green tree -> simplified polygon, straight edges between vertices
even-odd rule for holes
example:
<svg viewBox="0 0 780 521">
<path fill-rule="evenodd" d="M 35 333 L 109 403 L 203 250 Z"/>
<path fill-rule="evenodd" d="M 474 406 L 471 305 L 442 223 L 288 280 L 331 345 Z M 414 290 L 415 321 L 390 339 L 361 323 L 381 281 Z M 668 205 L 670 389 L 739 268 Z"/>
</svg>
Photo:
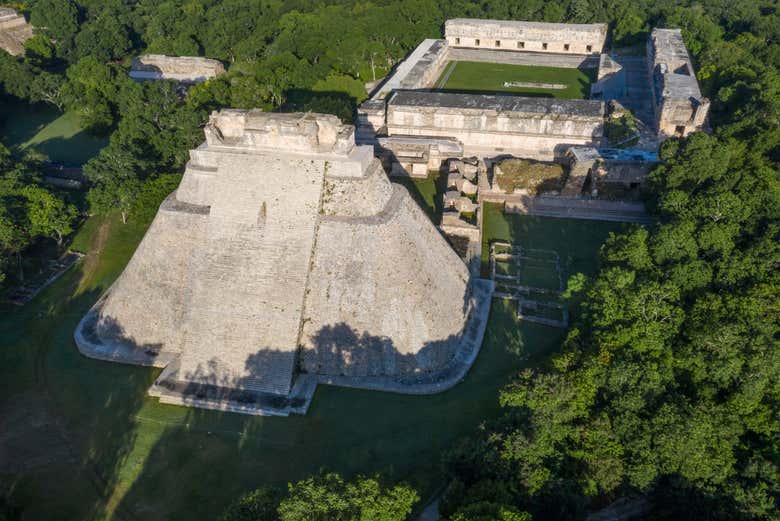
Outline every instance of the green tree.
<svg viewBox="0 0 780 521">
<path fill-rule="evenodd" d="M 384 487 L 374 478 L 358 477 L 354 482 L 345 482 L 338 474 L 330 473 L 314 477 L 289 485 L 288 496 L 281 501 L 278 509 L 279 519 L 283 521 L 401 521 L 407 519 L 419 497 L 414 490 L 404 485 L 397 485 L 391 488 Z"/>
</svg>

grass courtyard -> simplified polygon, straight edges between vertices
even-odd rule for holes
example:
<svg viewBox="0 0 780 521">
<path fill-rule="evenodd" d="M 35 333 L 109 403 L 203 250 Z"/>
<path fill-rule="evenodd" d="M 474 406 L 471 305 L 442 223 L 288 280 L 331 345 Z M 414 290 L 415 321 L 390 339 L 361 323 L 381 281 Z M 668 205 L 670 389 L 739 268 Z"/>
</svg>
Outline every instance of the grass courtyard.
<svg viewBox="0 0 780 521">
<path fill-rule="evenodd" d="M 501 93 L 518 95 L 572 99 L 584 99 L 589 96 L 591 83 L 595 80 L 596 69 L 585 69 L 533 66 L 480 62 L 455 61 L 447 64 L 444 68 L 442 74 L 435 84 L 438 90 L 468 93 L 490 94 Z M 505 86 L 505 82 L 543 83 L 566 85 L 565 89 L 557 89 L 520 86 Z"/>
<path fill-rule="evenodd" d="M 527 249 L 548 250 L 556 251 L 559 255 L 564 284 L 571 275 L 581 272 L 591 276 L 597 268 L 596 257 L 600 246 L 612 232 L 618 233 L 627 229 L 628 224 L 605 221 L 582 220 L 532 216 L 519 214 L 504 214 L 503 205 L 498 203 L 484 203 L 483 216 L 482 257 L 483 276 L 488 276 L 490 243 L 494 241 L 506 241 Z M 536 267 L 543 268 L 543 263 L 539 262 Z M 539 287 L 545 287 L 544 283 L 540 282 Z"/>
<path fill-rule="evenodd" d="M 74 112 L 61 113 L 51 106 L 40 104 L 36 105 L 22 104 L 0 104 L 3 118 L 0 122 L 0 140 L 7 146 L 19 149 L 35 148 L 48 156 L 50 160 L 69 165 L 81 165 L 100 151 L 107 143 L 107 139 L 90 135 L 83 131 L 79 125 L 78 114 Z"/>
<path fill-rule="evenodd" d="M 144 394 L 159 370 L 90 360 L 79 354 L 71 338 L 77 322 L 126 265 L 147 225 L 124 224 L 116 217 L 105 220 L 90 218 L 76 237 L 73 247 L 89 253 L 79 264 L 25 307 L 3 309 L 0 315 L 0 492 L 21 510 L 21 519 L 213 519 L 239 494 L 265 484 L 283 485 L 326 468 L 347 474 L 383 472 L 394 479 L 407 480 L 426 498 L 442 484 L 441 456 L 455 440 L 472 432 L 485 419 L 501 414 L 496 394 L 508 377 L 526 364 L 534 364 L 559 346 L 563 332 L 553 328 L 517 321 L 513 305 L 495 300 L 481 354 L 465 380 L 450 391 L 432 396 L 409 396 L 320 386 L 308 415 L 285 418 L 256 417 L 162 405 Z M 487 238 L 496 237 L 557 249 L 571 268 L 592 272 L 599 243 L 616 224 L 506 216 L 490 206 L 486 209 Z"/>
</svg>

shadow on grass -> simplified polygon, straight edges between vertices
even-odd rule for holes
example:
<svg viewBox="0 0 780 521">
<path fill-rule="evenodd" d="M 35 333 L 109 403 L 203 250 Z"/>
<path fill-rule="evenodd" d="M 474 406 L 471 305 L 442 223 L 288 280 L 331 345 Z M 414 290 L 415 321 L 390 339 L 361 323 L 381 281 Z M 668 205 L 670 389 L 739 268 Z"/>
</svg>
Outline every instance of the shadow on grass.
<svg viewBox="0 0 780 521">
<path fill-rule="evenodd" d="M 483 350 L 465 380 L 446 392 L 425 397 L 320 386 L 307 415 L 284 418 L 246 416 L 221 412 L 156 404 L 145 407 L 141 414 L 143 423 L 165 424 L 164 431 L 145 459 L 143 469 L 124 498 L 124 510 L 155 512 L 155 517 L 214 518 L 232 501 L 244 493 L 261 486 L 284 487 L 324 468 L 350 477 L 359 474 L 381 473 L 391 480 L 408 482 L 425 497 L 438 488 L 443 478 L 440 456 L 456 439 L 468 435 L 485 419 L 499 416 L 498 391 L 508 377 L 523 365 L 520 355 L 542 355 L 556 348 L 561 338 L 550 334 L 548 328 L 518 325 L 512 309 L 498 301 L 494 304 Z M 324 335 L 322 349 L 335 356 L 336 365 L 346 363 L 339 355 L 341 343 L 332 341 L 331 335 Z M 370 349 L 382 342 L 365 342 Z"/>
<path fill-rule="evenodd" d="M 439 172 L 430 171 L 427 178 L 418 178 L 394 176 L 390 178 L 392 182 L 402 185 L 407 189 L 414 200 L 425 212 L 429 217 L 433 223 L 438 225 L 441 221 L 443 209 L 443 195 L 447 188 L 447 175 Z"/>
<path fill-rule="evenodd" d="M 0 423 L 17 417 L 24 424 L 10 446 L 6 436 L 0 442 L 3 454 L 18 453 L 23 461 L 37 461 L 36 466 L 0 475 L 3 490 L 28 519 L 86 519 L 115 517 L 125 519 L 213 519 L 239 495 L 263 485 L 284 486 L 326 468 L 350 476 L 380 472 L 392 479 L 408 481 L 425 498 L 440 486 L 443 476 L 440 456 L 459 438 L 470 434 L 482 421 L 499 416 L 498 391 L 516 370 L 559 348 L 562 333 L 540 325 L 517 323 L 514 306 L 494 301 L 481 353 L 463 382 L 446 392 L 425 397 L 319 386 L 308 415 L 283 418 L 249 416 L 161 404 L 145 395 L 158 370 L 89 360 L 79 354 L 71 338 L 77 323 L 126 263 L 140 238 L 140 232 L 117 226 L 98 258 L 85 293 L 76 294 L 82 282 L 79 270 L 70 272 L 27 307 L 3 315 L 0 321 L 1 412 L 18 411 L 17 415 L 0 414 Z M 556 234 L 554 226 L 512 228 L 510 240 L 521 240 L 527 234 L 539 241 L 572 241 L 571 234 Z M 43 423 L 28 419 L 41 410 Z"/>
</svg>

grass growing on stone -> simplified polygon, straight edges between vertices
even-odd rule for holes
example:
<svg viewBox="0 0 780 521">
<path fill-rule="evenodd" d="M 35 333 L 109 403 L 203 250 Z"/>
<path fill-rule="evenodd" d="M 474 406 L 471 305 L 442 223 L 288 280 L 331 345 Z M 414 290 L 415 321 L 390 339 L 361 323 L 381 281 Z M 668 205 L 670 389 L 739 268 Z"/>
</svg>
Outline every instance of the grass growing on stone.
<svg viewBox="0 0 780 521">
<path fill-rule="evenodd" d="M 525 364 L 533 364 L 559 346 L 562 332 L 540 325 L 518 322 L 514 305 L 495 300 L 481 354 L 464 381 L 448 392 L 431 396 L 408 396 L 323 386 L 318 389 L 308 415 L 285 418 L 256 417 L 164 405 L 146 396 L 146 390 L 160 370 L 90 360 L 79 354 L 71 337 L 78 321 L 123 269 L 145 231 L 145 224 L 123 224 L 115 217 L 107 220 L 88 219 L 73 244 L 88 253 L 83 261 L 25 307 L 2 309 L 0 325 L 0 495 L 8 495 L 11 503 L 21 509 L 23 519 L 214 519 L 230 501 L 246 491 L 264 485 L 284 485 L 325 468 L 347 474 L 383 472 L 393 479 L 409 481 L 425 498 L 442 484 L 441 457 L 455 440 L 472 432 L 482 420 L 501 414 L 496 395 L 508 377 Z M 501 236 L 574 256 L 572 267 L 593 272 L 596 249 L 611 225 L 565 220 L 503 217 L 488 209 L 489 238 Z"/>
<path fill-rule="evenodd" d="M 0 109 L 4 112 L 0 130 L 0 139 L 7 146 L 19 149 L 35 148 L 48 156 L 50 160 L 69 165 L 80 165 L 96 155 L 107 143 L 107 139 L 90 135 L 81 129 L 77 112 L 60 113 L 53 107 L 41 104 L 35 105 L 18 103 L 0 105 Z"/>
<path fill-rule="evenodd" d="M 567 99 L 584 99 L 589 96 L 591 83 L 595 80 L 596 69 L 584 69 L 519 65 L 482 62 L 457 61 L 448 63 L 444 68 L 441 76 L 435 84 L 439 90 L 479 94 L 502 93 L 527 96 L 549 97 Z M 541 83 L 566 85 L 565 89 L 505 86 L 504 82 Z"/>
<path fill-rule="evenodd" d="M 563 166 L 557 163 L 539 161 L 528 159 L 511 158 L 498 162 L 494 170 L 499 187 L 507 194 L 511 194 L 518 190 L 524 190 L 531 195 L 536 195 L 540 193 L 560 190 L 563 184 L 564 172 Z"/>
</svg>

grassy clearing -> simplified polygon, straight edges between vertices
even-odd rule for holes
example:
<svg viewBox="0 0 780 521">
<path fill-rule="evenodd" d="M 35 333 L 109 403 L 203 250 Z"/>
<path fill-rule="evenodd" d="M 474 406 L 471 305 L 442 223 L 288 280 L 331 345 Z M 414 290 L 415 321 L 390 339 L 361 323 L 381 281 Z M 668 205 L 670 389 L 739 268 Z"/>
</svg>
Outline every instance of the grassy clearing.
<svg viewBox="0 0 780 521">
<path fill-rule="evenodd" d="M 449 76 L 440 90 L 473 93 L 504 93 L 527 96 L 549 97 L 567 99 L 584 99 L 589 96 L 591 83 L 595 80 L 596 69 L 581 70 L 573 68 L 546 67 L 478 62 L 457 61 L 445 66 L 442 75 L 436 83 L 437 87 L 449 73 Z M 565 89 L 557 89 L 526 87 L 504 86 L 504 82 L 523 82 L 557 84 L 567 85 Z"/>
<path fill-rule="evenodd" d="M 79 124 L 78 115 L 74 112 L 61 113 L 51 106 L 43 105 L 14 104 L 0 106 L 4 113 L 2 127 L 0 127 L 0 139 L 6 145 L 17 149 L 36 148 L 54 161 L 70 165 L 80 165 L 96 155 L 107 143 L 107 139 L 93 136 L 83 131 Z"/>
<path fill-rule="evenodd" d="M 559 254 L 564 284 L 570 275 L 580 272 L 593 275 L 597 268 L 596 256 L 599 247 L 611 232 L 619 232 L 625 230 L 628 225 L 614 222 L 541 217 L 517 214 L 504 214 L 503 205 L 496 203 L 485 203 L 483 211 L 483 239 L 482 254 L 483 276 L 489 269 L 489 246 L 491 242 L 499 240 L 513 243 L 528 249 L 555 250 Z"/>
</svg>

